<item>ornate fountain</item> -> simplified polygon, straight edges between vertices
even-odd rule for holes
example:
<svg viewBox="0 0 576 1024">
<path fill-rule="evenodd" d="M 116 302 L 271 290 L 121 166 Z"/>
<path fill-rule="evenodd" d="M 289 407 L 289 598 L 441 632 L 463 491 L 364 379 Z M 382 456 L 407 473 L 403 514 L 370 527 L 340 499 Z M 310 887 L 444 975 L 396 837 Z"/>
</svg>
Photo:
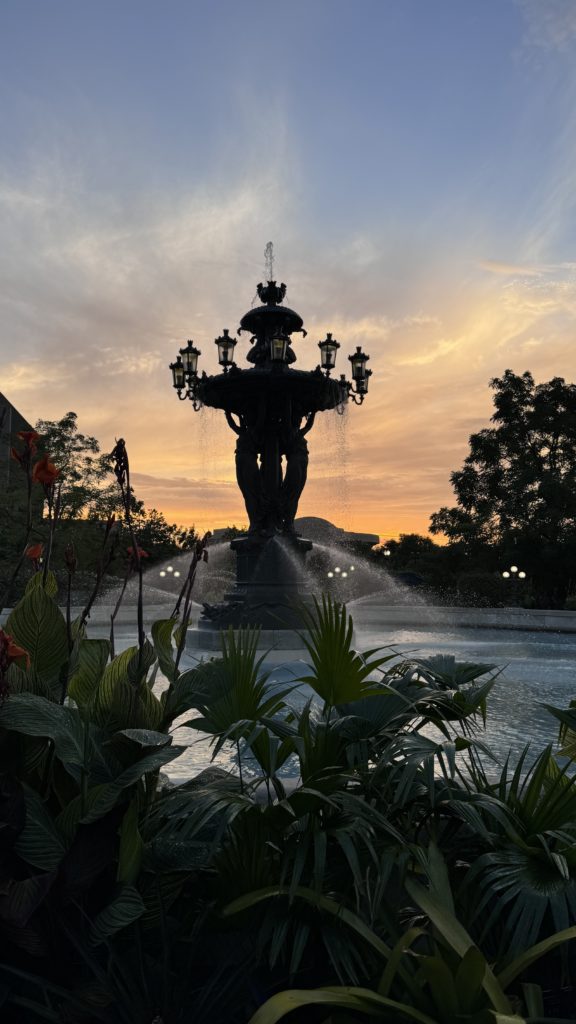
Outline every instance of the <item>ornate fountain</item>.
<svg viewBox="0 0 576 1024">
<path fill-rule="evenodd" d="M 308 447 L 306 438 L 318 413 L 335 409 L 342 413 L 348 400 L 361 405 L 367 392 L 371 372 L 366 365 L 369 359 L 358 347 L 350 357 L 352 380 L 331 378 L 340 344 L 329 334 L 319 344 L 321 363 L 312 371 L 294 369 L 293 335 L 307 336 L 300 315 L 283 304 L 287 286 L 271 280 L 256 287 L 261 304 L 242 317 L 237 333 L 248 332 L 251 346 L 246 358 L 251 367 L 240 369 L 233 360 L 237 341 L 226 328 L 216 342 L 221 373 L 214 375 L 198 374 L 199 351 L 190 339 L 170 367 L 179 400 L 190 399 L 195 412 L 206 406 L 222 410 L 232 431 L 236 434 L 236 474 L 249 519 L 249 533 L 230 542 L 237 558 L 236 587 L 219 606 L 205 605 L 198 629 L 216 631 L 228 626 L 256 625 L 268 630 L 292 630 L 300 625 L 298 605 L 310 599 L 303 563 L 313 543 L 297 535 L 294 526 L 299 500 L 307 479 Z"/>
</svg>

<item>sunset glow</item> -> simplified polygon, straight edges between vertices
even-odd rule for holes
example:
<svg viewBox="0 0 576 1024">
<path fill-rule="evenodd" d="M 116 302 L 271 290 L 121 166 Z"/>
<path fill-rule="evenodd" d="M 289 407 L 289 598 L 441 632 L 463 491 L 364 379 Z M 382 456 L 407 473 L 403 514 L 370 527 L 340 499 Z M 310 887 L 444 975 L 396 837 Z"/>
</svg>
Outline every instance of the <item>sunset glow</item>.
<svg viewBox="0 0 576 1024">
<path fill-rule="evenodd" d="M 0 342 L 2 357 L 0 389 L 31 423 L 76 410 L 81 429 L 98 437 L 104 450 L 125 437 L 138 496 L 174 521 L 203 529 L 247 523 L 234 472 L 234 438 L 220 414 L 176 402 L 167 365 L 190 336 L 202 351 L 200 369 L 216 372 L 215 338 L 225 326 L 234 332 L 264 275 L 264 246 L 274 240 L 277 278 L 288 283 L 287 304 L 302 314 L 309 337 L 295 341 L 299 367 L 311 369 L 318 363 L 317 343 L 330 330 L 340 342 L 339 364 L 359 344 L 370 354 L 371 392 L 362 408 L 320 417 L 310 436 L 309 480 L 298 514 L 325 516 L 341 526 L 391 537 L 428 528 L 430 514 L 453 499 L 448 475 L 462 464 L 469 434 L 487 424 L 491 411 L 490 379 L 507 369 L 531 371 L 537 380 L 576 377 L 575 318 L 576 15 L 573 0 L 477 2 L 410 0 L 296 0 L 292 4 L 140 2 L 84 4 L 23 0 L 0 11 L 3 146 L 0 156 Z M 240 339 L 236 359 L 242 365 L 249 343 Z"/>
</svg>

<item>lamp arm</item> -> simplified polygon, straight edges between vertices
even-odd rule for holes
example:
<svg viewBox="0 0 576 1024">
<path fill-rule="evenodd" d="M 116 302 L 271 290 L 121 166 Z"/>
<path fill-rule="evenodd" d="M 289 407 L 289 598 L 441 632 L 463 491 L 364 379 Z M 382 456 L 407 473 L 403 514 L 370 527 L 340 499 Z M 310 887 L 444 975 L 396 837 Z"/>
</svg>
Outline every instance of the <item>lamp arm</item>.
<svg viewBox="0 0 576 1024">
<path fill-rule="evenodd" d="M 308 416 L 305 423 L 303 429 L 302 427 L 299 434 L 303 437 L 310 431 L 313 425 L 315 420 L 316 412 L 311 412 Z"/>
<path fill-rule="evenodd" d="M 242 433 L 240 425 L 236 423 L 232 415 L 229 411 L 225 411 L 226 420 L 230 428 L 238 435 Z"/>
</svg>

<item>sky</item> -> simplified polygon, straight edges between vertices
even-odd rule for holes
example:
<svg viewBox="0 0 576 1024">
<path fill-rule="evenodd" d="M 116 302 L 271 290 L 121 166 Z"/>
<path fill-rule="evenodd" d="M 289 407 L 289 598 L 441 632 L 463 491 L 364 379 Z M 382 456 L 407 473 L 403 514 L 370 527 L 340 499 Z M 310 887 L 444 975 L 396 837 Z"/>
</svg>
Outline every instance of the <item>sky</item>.
<svg viewBox="0 0 576 1024">
<path fill-rule="evenodd" d="M 346 528 L 392 537 L 408 532 L 427 533 L 431 513 L 453 500 L 449 474 L 463 464 L 469 435 L 487 425 L 491 414 L 490 379 L 509 369 L 543 380 L 576 377 L 576 0 L 242 0 L 84 0 L 0 0 L 0 389 L 28 420 L 55 419 L 74 409 L 81 427 L 110 451 L 117 436 L 126 438 L 136 495 L 174 521 L 207 529 L 248 521 L 234 475 L 234 436 L 214 409 L 197 414 L 173 392 L 168 365 L 189 337 L 202 349 L 200 368 L 217 372 L 215 339 L 225 326 L 234 331 L 265 275 L 264 246 L 274 241 L 275 276 L 289 286 L 285 301 L 302 315 L 309 337 L 295 342 L 300 369 L 318 364 L 317 343 L 330 329 L 341 344 L 340 371 L 348 369 L 346 355 L 360 344 L 370 356 L 370 394 L 363 406 L 321 416 L 310 435 L 309 478 L 299 514 L 323 516 Z M 236 359 L 242 365 L 248 342 L 239 342 Z"/>
</svg>

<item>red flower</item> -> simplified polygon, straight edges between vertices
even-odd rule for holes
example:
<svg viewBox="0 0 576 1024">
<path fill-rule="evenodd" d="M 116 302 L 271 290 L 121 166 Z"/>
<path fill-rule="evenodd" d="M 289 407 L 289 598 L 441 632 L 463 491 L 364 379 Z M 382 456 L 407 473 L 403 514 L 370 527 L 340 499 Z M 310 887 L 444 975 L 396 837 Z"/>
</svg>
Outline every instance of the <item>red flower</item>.
<svg viewBox="0 0 576 1024">
<path fill-rule="evenodd" d="M 29 545 L 26 549 L 25 556 L 31 560 L 36 561 L 41 557 L 43 550 L 44 546 L 41 542 L 33 545 Z"/>
<path fill-rule="evenodd" d="M 60 470 L 50 461 L 49 456 L 45 455 L 38 460 L 33 466 L 32 475 L 33 480 L 46 486 L 51 486 L 60 474 Z"/>
<path fill-rule="evenodd" d="M 23 658 L 26 658 L 26 667 L 30 668 L 30 657 L 27 651 L 16 644 L 11 636 L 7 634 L 0 627 L 0 702 L 8 696 L 8 685 L 6 676 L 9 665 Z"/>
<path fill-rule="evenodd" d="M 149 554 L 146 551 L 139 547 L 137 547 L 138 558 L 148 558 Z M 131 547 L 127 547 L 127 553 L 131 558 L 134 553 L 134 549 Z"/>
</svg>

